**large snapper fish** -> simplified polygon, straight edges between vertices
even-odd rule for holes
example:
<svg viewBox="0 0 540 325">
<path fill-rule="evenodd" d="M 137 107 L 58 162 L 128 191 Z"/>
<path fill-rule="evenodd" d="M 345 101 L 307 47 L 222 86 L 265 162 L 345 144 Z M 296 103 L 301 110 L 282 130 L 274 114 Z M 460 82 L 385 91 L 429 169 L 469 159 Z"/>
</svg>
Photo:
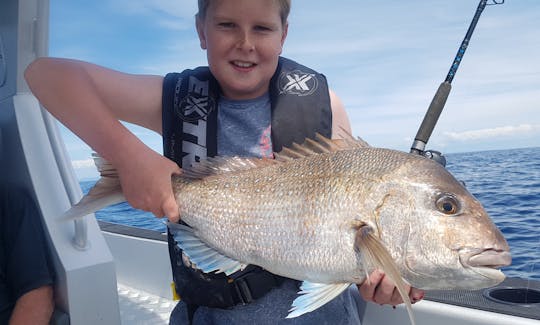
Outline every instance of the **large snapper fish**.
<svg viewBox="0 0 540 325">
<path fill-rule="evenodd" d="M 393 150 L 368 147 L 363 141 L 354 139 L 332 140 L 317 135 L 316 140 L 307 140 L 304 144 L 285 149 L 273 159 L 239 158 L 213 158 L 196 164 L 181 175 L 172 177 L 173 190 L 181 211 L 181 218 L 187 225 L 168 223 L 176 241 L 194 265 L 205 272 L 223 272 L 228 275 L 250 264 L 258 265 L 276 274 L 303 281 L 299 297 L 293 302 L 289 317 L 295 317 L 318 308 L 346 290 L 351 283 L 361 284 L 372 269 L 381 268 L 396 284 L 414 324 L 411 308 L 404 282 L 421 289 L 476 289 L 493 286 L 501 282 L 505 276 L 498 268 L 510 264 L 509 246 L 480 203 L 442 166 L 426 158 Z M 118 180 L 113 175 L 112 167 L 98 157 L 96 161 L 103 177 L 84 199 L 66 213 L 65 218 L 79 217 L 111 203 L 110 198 L 116 194 L 115 202 L 123 200 Z"/>
</svg>

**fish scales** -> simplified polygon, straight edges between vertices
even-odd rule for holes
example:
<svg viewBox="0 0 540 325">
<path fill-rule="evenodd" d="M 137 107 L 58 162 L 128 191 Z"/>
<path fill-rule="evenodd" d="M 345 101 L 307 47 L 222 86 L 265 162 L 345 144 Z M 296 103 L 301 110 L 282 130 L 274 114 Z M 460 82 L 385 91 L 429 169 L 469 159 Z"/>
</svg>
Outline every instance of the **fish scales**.
<svg viewBox="0 0 540 325">
<path fill-rule="evenodd" d="M 352 151 L 340 151 L 328 154 L 322 154 L 275 165 L 208 177 L 198 181 L 189 182 L 175 189 L 182 212 L 182 220 L 195 229 L 197 235 L 211 246 L 225 255 L 246 263 L 259 265 L 280 274 L 316 281 L 361 281 L 365 273 L 358 266 L 358 258 L 353 248 L 355 232 L 351 222 L 359 217 L 364 208 L 361 203 L 373 182 L 380 182 L 380 178 L 411 160 L 409 156 L 395 151 L 373 148 L 365 148 Z M 328 279 L 328 273 L 332 273 L 332 279 Z"/>
</svg>

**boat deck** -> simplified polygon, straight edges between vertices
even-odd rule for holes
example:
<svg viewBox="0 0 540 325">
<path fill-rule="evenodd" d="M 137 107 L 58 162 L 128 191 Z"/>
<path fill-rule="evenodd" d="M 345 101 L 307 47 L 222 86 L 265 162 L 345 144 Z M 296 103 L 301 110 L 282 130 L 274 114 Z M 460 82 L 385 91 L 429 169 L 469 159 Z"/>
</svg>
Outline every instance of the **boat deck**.
<svg viewBox="0 0 540 325">
<path fill-rule="evenodd" d="M 168 324 L 169 320 L 170 314 L 176 304 L 176 301 L 171 300 L 142 291 L 122 284 L 118 284 L 118 294 L 120 310 L 121 323 L 126 325 L 139 324 Z"/>
</svg>

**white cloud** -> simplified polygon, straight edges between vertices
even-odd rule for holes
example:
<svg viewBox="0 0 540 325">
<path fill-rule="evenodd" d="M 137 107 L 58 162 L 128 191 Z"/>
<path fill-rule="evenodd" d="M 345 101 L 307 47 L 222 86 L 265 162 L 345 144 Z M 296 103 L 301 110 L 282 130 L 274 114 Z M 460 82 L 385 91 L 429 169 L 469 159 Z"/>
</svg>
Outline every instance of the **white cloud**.
<svg viewBox="0 0 540 325">
<path fill-rule="evenodd" d="M 194 25 L 194 19 L 189 20 L 167 19 L 160 19 L 162 20 L 158 21 L 159 26 L 160 26 L 166 29 L 178 31 L 192 30 L 195 28 Z"/>
<path fill-rule="evenodd" d="M 181 1 L 159 0 L 113 0 L 109 5 L 115 10 L 124 14 L 143 15 L 152 15 L 156 14 L 164 16 L 174 17 L 180 19 L 192 20 L 197 10 L 197 6 L 195 1 Z"/>
<path fill-rule="evenodd" d="M 95 168 L 94 160 L 92 159 L 85 159 L 83 160 L 72 160 L 72 162 L 71 162 L 74 169 L 76 169 Z"/>
<path fill-rule="evenodd" d="M 505 126 L 493 128 L 489 128 L 476 130 L 472 130 L 460 132 L 446 132 L 443 134 L 453 140 L 463 141 L 474 140 L 481 140 L 493 138 L 508 137 L 519 136 L 531 134 L 538 132 L 540 132 L 540 125 L 523 124 L 515 126 Z"/>
<path fill-rule="evenodd" d="M 167 73 L 175 71 L 179 72 L 187 68 L 193 68 L 199 66 L 207 65 L 206 56 L 206 52 L 201 49 L 199 44 L 200 44 L 195 31 L 195 27 L 192 27 L 192 37 L 181 41 L 171 40 L 164 48 L 163 52 L 158 59 L 147 61 L 139 69 L 146 73 L 164 75 Z"/>
</svg>

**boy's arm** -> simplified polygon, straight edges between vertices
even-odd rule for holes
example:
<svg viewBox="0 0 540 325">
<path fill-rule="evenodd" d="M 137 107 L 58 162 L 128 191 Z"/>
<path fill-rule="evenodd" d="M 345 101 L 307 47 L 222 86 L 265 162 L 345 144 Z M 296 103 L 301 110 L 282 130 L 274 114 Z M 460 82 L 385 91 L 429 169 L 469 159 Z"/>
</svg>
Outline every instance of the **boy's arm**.
<svg viewBox="0 0 540 325">
<path fill-rule="evenodd" d="M 369 275 L 370 281 L 366 281 L 358 286 L 362 298 L 366 301 L 371 301 L 380 304 L 390 304 L 394 306 L 403 302 L 393 282 L 380 271 L 376 270 Z M 351 136 L 352 134 L 350 123 L 343 104 L 339 98 L 334 92 L 330 90 L 331 105 L 332 113 L 332 138 L 342 138 L 343 132 L 348 132 Z M 408 288 L 410 298 L 413 303 L 422 299 L 424 295 L 423 291 L 409 286 Z"/>
<path fill-rule="evenodd" d="M 331 90 L 329 90 L 331 104 L 332 116 L 332 139 L 338 139 L 344 137 L 343 133 L 347 132 L 352 136 L 352 132 L 348 116 L 345 109 L 343 104 L 339 97 Z"/>
<path fill-rule="evenodd" d="M 32 91 L 46 109 L 102 156 L 109 161 L 117 168 L 124 193 L 128 201 L 133 207 L 149 211 L 160 217 L 165 215 L 175 222 L 179 217 L 179 211 L 173 196 L 170 177 L 174 173 L 181 172 L 177 165 L 149 148 L 123 125 L 120 120 L 131 122 L 161 133 L 161 113 L 162 77 L 126 74 L 81 61 L 50 58 L 40 58 L 33 62 L 25 72 L 25 77 Z"/>
</svg>

